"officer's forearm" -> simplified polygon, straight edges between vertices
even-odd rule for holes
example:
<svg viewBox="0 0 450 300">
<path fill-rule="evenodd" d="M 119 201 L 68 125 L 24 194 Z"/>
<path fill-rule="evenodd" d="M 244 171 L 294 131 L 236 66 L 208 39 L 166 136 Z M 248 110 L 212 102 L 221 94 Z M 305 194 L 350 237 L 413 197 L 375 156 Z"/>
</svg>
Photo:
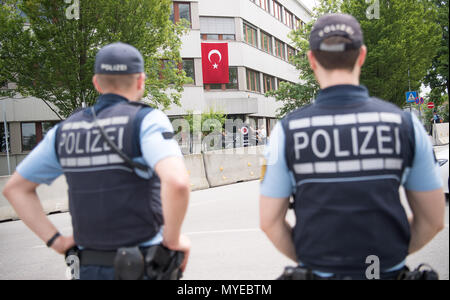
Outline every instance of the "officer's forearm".
<svg viewBox="0 0 450 300">
<path fill-rule="evenodd" d="M 180 235 L 183 221 L 187 210 L 189 197 L 189 188 L 187 184 L 180 183 L 176 184 L 168 182 L 162 182 L 161 189 L 162 202 L 164 221 L 164 238 L 165 244 L 169 247 L 177 243 Z"/>
<path fill-rule="evenodd" d="M 279 222 L 275 223 L 270 227 L 265 228 L 264 231 L 267 236 L 277 249 L 286 256 L 292 260 L 297 263 L 297 259 L 294 244 L 292 238 L 292 227 L 284 220 Z"/>
<path fill-rule="evenodd" d="M 42 241 L 47 242 L 57 231 L 54 225 L 49 220 L 44 212 L 43 208 L 36 192 L 37 185 L 26 180 L 17 173 L 15 173 L 6 186 L 3 192 L 5 196 L 11 204 L 19 217 Z"/>
<path fill-rule="evenodd" d="M 440 228 L 426 222 L 421 222 L 413 218 L 411 222 L 411 238 L 409 248 L 409 254 L 413 254 L 421 249 L 426 245 L 440 232 L 442 228 Z"/>
<path fill-rule="evenodd" d="M 410 217 L 410 226 L 411 236 L 409 248 L 409 254 L 411 254 L 418 251 L 428 243 L 444 228 L 445 210 L 445 200 L 443 191 L 440 187 L 439 189 L 424 192 L 406 191 L 407 197 L 412 213 L 412 217 Z"/>
</svg>

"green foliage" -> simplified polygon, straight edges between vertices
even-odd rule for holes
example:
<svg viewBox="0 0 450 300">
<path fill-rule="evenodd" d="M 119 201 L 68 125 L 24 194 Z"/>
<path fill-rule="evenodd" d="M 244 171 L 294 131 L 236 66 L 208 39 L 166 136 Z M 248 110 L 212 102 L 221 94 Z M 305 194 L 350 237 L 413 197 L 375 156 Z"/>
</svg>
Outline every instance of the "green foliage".
<svg viewBox="0 0 450 300">
<path fill-rule="evenodd" d="M 427 76 L 425 78 L 425 84 L 431 88 L 430 97 L 439 105 L 443 104 L 437 100 L 442 99 L 441 95 L 449 93 L 449 0 L 434 0 L 437 10 L 436 18 L 435 22 L 440 25 L 442 33 L 442 38 L 438 47 L 437 53 L 433 60 L 432 65 L 428 72 Z"/>
<path fill-rule="evenodd" d="M 436 6 L 429 0 L 380 0 L 380 19 L 367 19 L 367 10 L 371 4 L 364 1 L 342 0 L 343 1 L 321 0 L 319 5 L 315 9 L 314 16 L 305 31 L 299 30 L 293 31 L 290 37 L 299 51 L 293 61 L 300 74 L 300 84 L 285 84 L 277 91 L 269 92 L 266 96 L 274 96 L 277 101 L 283 102 L 283 106 L 278 112 L 280 117 L 293 110 L 310 102 L 318 92 L 319 87 L 310 68 L 306 54 L 309 49 L 308 39 L 310 31 L 317 18 L 325 13 L 344 12 L 355 16 L 360 22 L 364 33 L 365 43 L 368 49 L 368 56 L 361 75 L 361 83 L 367 87 L 372 95 L 386 100 L 401 106 L 405 104 L 405 93 L 408 89 L 408 69 L 410 70 L 411 90 L 419 90 L 430 67 L 441 39 L 441 31 L 436 21 Z"/>
<path fill-rule="evenodd" d="M 190 133 L 197 132 L 202 132 L 202 135 L 205 136 L 213 132 L 217 132 L 221 133 L 226 121 L 227 116 L 223 112 L 210 109 L 209 111 L 200 114 L 196 114 L 190 110 L 184 118 L 189 123 Z"/>
<path fill-rule="evenodd" d="M 368 56 L 361 75 L 361 83 L 367 86 L 372 95 L 394 103 L 401 107 L 405 105 L 405 92 L 409 90 L 408 69 L 410 70 L 411 90 L 419 90 L 435 55 L 441 39 L 441 31 L 439 25 L 435 23 L 436 15 L 436 6 L 429 0 L 380 0 L 380 19 L 367 19 L 366 14 L 367 6 L 365 2 L 348 0 L 343 3 L 341 10 L 354 16 L 360 21 L 365 37 L 365 43 L 368 49 Z"/>
<path fill-rule="evenodd" d="M 146 91 L 146 95 L 152 105 L 165 109 L 173 103 L 179 105 L 183 85 L 189 81 L 184 71 L 179 71 L 177 67 L 161 69 L 161 60 L 165 59 L 180 63 L 181 59 L 180 52 L 181 42 L 180 38 L 187 30 L 185 22 L 175 25 L 169 19 L 172 2 L 168 0 L 108 0 L 80 1 L 80 19 L 67 19 L 66 10 L 70 5 L 61 0 L 5 0 L 6 5 L 0 5 L 0 80 L 6 80 L 17 83 L 17 92 L 25 96 L 34 96 L 54 105 L 62 115 L 67 116 L 84 102 L 89 105 L 93 104 L 98 95 L 92 84 L 95 56 L 100 47 L 118 41 L 131 44 L 140 50 L 145 60 L 145 69 L 148 77 Z M 19 8 L 26 17 L 14 8 Z"/>
</svg>

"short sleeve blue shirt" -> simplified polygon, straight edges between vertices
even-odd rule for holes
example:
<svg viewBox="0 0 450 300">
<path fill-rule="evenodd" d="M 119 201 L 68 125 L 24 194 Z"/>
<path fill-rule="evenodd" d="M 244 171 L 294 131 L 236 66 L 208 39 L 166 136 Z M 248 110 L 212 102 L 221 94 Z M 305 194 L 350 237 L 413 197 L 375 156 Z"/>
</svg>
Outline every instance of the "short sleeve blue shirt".
<svg viewBox="0 0 450 300">
<path fill-rule="evenodd" d="M 158 110 L 153 110 L 145 116 L 142 122 L 139 135 L 142 155 L 144 160 L 150 168 L 154 169 L 156 164 L 163 159 L 174 156 L 177 157 L 182 157 L 181 151 L 176 141 L 172 139 L 165 139 L 162 134 L 165 132 L 173 132 L 173 128 L 167 116 L 162 112 Z M 57 125 L 47 133 L 47 134 L 42 142 L 21 162 L 17 168 L 17 172 L 23 177 L 28 180 L 40 184 L 50 184 L 58 177 L 63 174 L 63 169 L 59 163 L 55 149 L 55 140 Z"/>
</svg>

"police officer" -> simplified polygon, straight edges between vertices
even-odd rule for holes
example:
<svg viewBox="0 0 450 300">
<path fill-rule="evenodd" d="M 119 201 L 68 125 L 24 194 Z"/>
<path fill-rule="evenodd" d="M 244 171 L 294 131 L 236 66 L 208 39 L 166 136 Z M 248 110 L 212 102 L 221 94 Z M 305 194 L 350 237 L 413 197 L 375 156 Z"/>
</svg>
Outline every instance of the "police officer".
<svg viewBox="0 0 450 300">
<path fill-rule="evenodd" d="M 321 88 L 320 92 L 314 102 L 289 114 L 277 124 L 271 137 L 266 156 L 267 164 L 266 173 L 261 185 L 260 212 L 261 228 L 279 251 L 297 263 L 306 274 L 313 274 L 307 278 L 351 279 L 366 279 L 367 261 L 381 263 L 378 275 L 381 279 L 395 278 L 404 267 L 406 257 L 425 246 L 444 227 L 445 200 L 431 145 L 423 127 L 416 117 L 383 100 L 369 97 L 367 89 L 359 84 L 360 73 L 367 53 L 360 24 L 353 16 L 342 14 L 330 14 L 319 18 L 311 32 L 308 59 Z M 401 185 L 405 187 L 413 215 L 409 220 L 400 202 L 399 189 Z M 297 223 L 292 227 L 285 219 L 291 194 Z"/>
<path fill-rule="evenodd" d="M 50 247 L 62 255 L 76 244 L 82 249 L 80 279 L 114 279 L 113 259 L 116 248 L 133 246 L 147 247 L 161 243 L 170 249 L 184 252 L 185 256 L 181 269 L 185 269 L 190 249 L 190 240 L 179 232 L 187 209 L 190 191 L 188 175 L 181 152 L 173 136 L 173 129 L 166 115 L 160 111 L 139 103 L 144 93 L 145 84 L 144 61 L 140 52 L 129 44 L 115 43 L 101 48 L 96 57 L 93 84 L 101 95 L 94 106 L 78 111 L 48 132 L 45 138 L 24 160 L 8 182 L 3 192 L 25 224 Z M 64 173 L 69 187 L 69 204 L 73 228 L 73 236 L 62 236 L 45 215 L 35 190 L 41 184 L 49 184 Z M 90 256 L 88 265 L 82 262 L 86 256 Z"/>
</svg>

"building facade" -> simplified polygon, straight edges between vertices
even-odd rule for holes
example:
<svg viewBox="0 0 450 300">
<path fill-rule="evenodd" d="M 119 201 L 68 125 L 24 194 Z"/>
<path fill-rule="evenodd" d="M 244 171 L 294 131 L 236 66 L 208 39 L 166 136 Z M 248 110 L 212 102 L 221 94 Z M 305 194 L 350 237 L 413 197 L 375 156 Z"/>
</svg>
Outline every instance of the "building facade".
<svg viewBox="0 0 450 300">
<path fill-rule="evenodd" d="M 268 91 L 277 89 L 281 81 L 298 82 L 299 73 L 289 61 L 290 57 L 297 52 L 288 36 L 293 29 L 300 28 L 311 19 L 311 11 L 299 0 L 187 0 L 173 2 L 172 19 L 175 23 L 183 18 L 190 23 L 190 31 L 182 38 L 183 44 L 181 51 L 183 62 L 182 66 L 188 76 L 193 79 L 193 83 L 185 86 L 180 106 L 173 105 L 166 113 L 173 120 L 191 112 L 198 113 L 213 111 L 225 113 L 229 119 L 240 119 L 257 129 L 265 127 L 268 135 L 276 122 L 276 113 L 279 106 L 275 99 L 264 95 Z M 50 107 L 40 99 L 32 98 L 2 99 L 0 134 L 1 143 L 0 156 L 0 175 L 8 175 L 44 136 L 46 132 L 60 120 Z M 228 43 L 229 59 L 229 84 L 203 84 L 201 43 Z M 5 118 L 7 123 L 8 143 L 5 138 Z M 12 83 L 2 88 L 14 88 Z"/>
</svg>

